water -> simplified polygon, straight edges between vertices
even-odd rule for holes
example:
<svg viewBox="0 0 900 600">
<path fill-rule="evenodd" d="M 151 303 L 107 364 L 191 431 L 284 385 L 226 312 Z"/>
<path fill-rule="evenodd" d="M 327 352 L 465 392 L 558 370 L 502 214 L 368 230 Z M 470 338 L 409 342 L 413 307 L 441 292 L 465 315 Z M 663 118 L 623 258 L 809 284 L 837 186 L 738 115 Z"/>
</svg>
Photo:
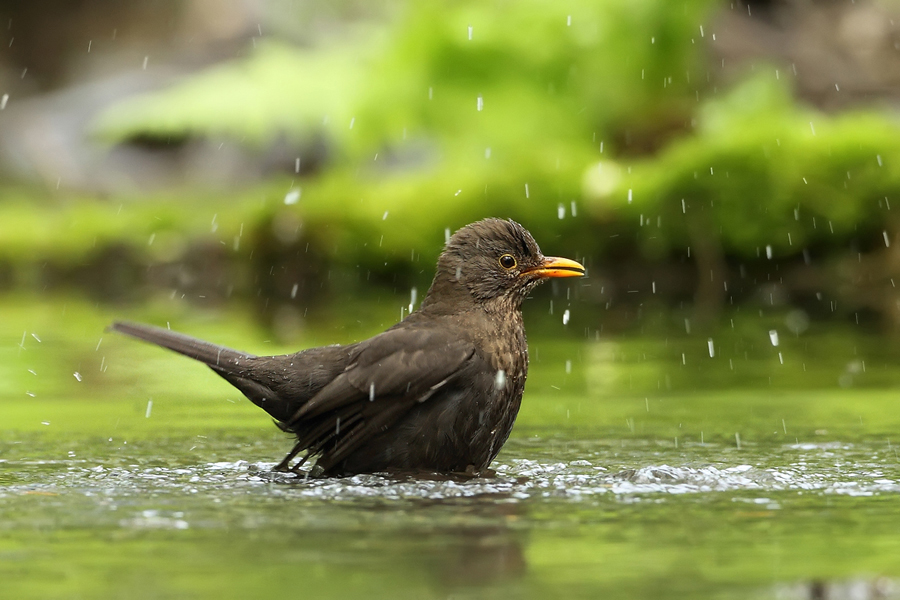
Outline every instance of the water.
<svg viewBox="0 0 900 600">
<path fill-rule="evenodd" d="M 302 594 L 309 597 L 468 598 L 620 597 L 625 598 L 900 598 L 900 413 L 897 409 L 897 350 L 889 340 L 842 328 L 811 325 L 808 335 L 783 335 L 776 350 L 769 339 L 773 323 L 742 321 L 715 334 L 716 356 L 710 357 L 707 334 L 616 338 L 575 335 L 585 310 L 576 311 L 565 335 L 554 316 L 541 323 L 530 313 L 532 368 L 520 418 L 490 477 L 410 479 L 370 475 L 315 481 L 271 470 L 291 444 L 267 418 L 206 369 L 181 358 L 101 331 L 111 317 L 104 309 L 70 300 L 63 306 L 7 301 L 0 361 L 0 589 L 7 598 L 127 598 L 230 597 Z M 180 315 L 179 320 L 190 332 L 249 350 L 283 351 L 238 314 Z M 381 325 L 323 322 L 322 330 L 307 331 L 297 347 L 362 337 Z"/>
</svg>

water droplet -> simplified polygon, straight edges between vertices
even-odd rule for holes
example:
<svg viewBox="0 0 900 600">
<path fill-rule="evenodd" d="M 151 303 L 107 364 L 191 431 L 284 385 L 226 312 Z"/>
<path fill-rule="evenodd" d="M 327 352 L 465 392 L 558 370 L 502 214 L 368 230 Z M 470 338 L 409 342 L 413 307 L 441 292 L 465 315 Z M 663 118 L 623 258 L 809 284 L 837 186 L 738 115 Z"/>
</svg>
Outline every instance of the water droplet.
<svg viewBox="0 0 900 600">
<path fill-rule="evenodd" d="M 78 372 L 77 371 L 73 373 L 74 378 L 79 382 L 83 381 L 82 380 L 82 375 Z"/>
<path fill-rule="evenodd" d="M 477 104 L 476 102 L 477 111 L 482 111 L 483 109 L 484 104 L 482 95 L 478 95 L 477 98 Z"/>
<path fill-rule="evenodd" d="M 776 347 L 779 345 L 779 336 L 777 330 L 774 330 L 774 329 L 769 331 L 769 336 L 771 344 Z"/>
<path fill-rule="evenodd" d="M 570 315 L 570 313 L 569 309 L 566 309 L 563 314 L 563 316 L 562 321 L 564 325 L 567 325 L 569 321 Z"/>
<path fill-rule="evenodd" d="M 286 195 L 284 199 L 284 205 L 291 205 L 296 204 L 299 200 L 301 196 L 301 191 L 298 187 L 298 189 L 290 190 Z"/>
<path fill-rule="evenodd" d="M 148 399 L 148 401 L 145 413 L 145 418 L 150 418 L 152 410 L 153 403 L 152 399 Z"/>
<path fill-rule="evenodd" d="M 504 389 L 506 385 L 506 373 L 504 369 L 500 369 L 496 372 L 495 381 L 495 388 L 500 389 Z"/>
<path fill-rule="evenodd" d="M 564 204 L 560 203 L 558 204 L 557 213 L 558 219 L 563 219 L 565 216 L 565 208 Z"/>
<path fill-rule="evenodd" d="M 714 342 L 712 338 L 708 338 L 708 349 L 710 358 L 711 358 L 715 357 L 715 353 Z"/>
</svg>

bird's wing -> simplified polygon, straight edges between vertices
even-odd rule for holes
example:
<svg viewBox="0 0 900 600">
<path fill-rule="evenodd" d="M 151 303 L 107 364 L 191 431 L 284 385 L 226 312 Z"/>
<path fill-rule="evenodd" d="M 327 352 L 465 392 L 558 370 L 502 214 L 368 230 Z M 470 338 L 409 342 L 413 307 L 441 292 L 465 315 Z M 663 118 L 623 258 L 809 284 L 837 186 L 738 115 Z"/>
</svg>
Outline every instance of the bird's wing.
<svg viewBox="0 0 900 600">
<path fill-rule="evenodd" d="M 316 394 L 284 425 L 284 429 L 294 431 L 298 437 L 296 449 L 307 449 L 312 454 L 320 454 L 317 465 L 328 471 L 349 456 L 368 440 L 389 428 L 418 403 L 426 401 L 457 374 L 475 353 L 474 344 L 445 331 L 426 329 L 398 328 L 386 332 L 359 344 L 345 370 Z"/>
<path fill-rule="evenodd" d="M 476 351 L 472 343 L 444 331 L 433 329 L 400 329 L 387 331 L 359 344 L 344 371 L 306 403 L 295 415 L 295 419 L 312 418 L 364 399 L 371 400 L 393 398 L 405 398 L 421 402 L 425 401 L 455 373 Z"/>
</svg>

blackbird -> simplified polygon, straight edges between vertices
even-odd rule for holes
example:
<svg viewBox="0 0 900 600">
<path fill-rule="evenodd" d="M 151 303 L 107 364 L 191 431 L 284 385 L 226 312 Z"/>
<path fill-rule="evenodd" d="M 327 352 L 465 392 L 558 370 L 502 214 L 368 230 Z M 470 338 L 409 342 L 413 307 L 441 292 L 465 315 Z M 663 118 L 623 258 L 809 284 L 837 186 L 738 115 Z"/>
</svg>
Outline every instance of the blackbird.
<svg viewBox="0 0 900 600">
<path fill-rule="evenodd" d="M 310 457 L 317 460 L 307 476 L 338 476 L 378 472 L 480 473 L 487 468 L 509 436 L 521 402 L 528 368 L 527 346 L 520 306 L 529 291 L 546 278 L 584 276 L 584 266 L 569 259 L 543 256 L 531 234 L 515 221 L 490 218 L 465 226 L 451 236 L 438 260 L 436 275 L 419 309 L 386 331 L 359 343 L 320 347 L 280 356 L 254 356 L 157 327 L 127 322 L 114 322 L 111 329 L 161 346 L 203 362 L 276 420 L 277 426 L 297 437 L 294 447 L 276 469 L 297 471 Z M 305 455 L 291 469 L 290 462 L 303 451 Z"/>
</svg>

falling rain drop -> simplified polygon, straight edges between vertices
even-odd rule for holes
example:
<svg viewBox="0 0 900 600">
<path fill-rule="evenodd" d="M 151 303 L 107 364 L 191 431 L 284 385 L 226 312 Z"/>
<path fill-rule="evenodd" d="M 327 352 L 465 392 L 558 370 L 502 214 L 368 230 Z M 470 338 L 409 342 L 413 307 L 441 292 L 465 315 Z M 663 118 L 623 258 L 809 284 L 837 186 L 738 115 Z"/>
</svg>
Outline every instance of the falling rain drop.
<svg viewBox="0 0 900 600">
<path fill-rule="evenodd" d="M 888 232 L 885 230 L 883 233 L 884 242 L 886 247 L 890 247 L 890 242 Z"/>
<path fill-rule="evenodd" d="M 77 371 L 73 373 L 74 378 L 79 382 L 83 381 L 82 380 L 82 375 L 78 372 Z"/>
<path fill-rule="evenodd" d="M 500 369 L 496 372 L 494 385 L 496 389 L 504 389 L 506 385 L 506 373 L 504 369 Z"/>
<path fill-rule="evenodd" d="M 774 330 L 774 329 L 769 331 L 769 336 L 771 344 L 776 348 L 779 344 L 779 336 L 777 330 Z"/>
<path fill-rule="evenodd" d="M 714 342 L 712 338 L 708 338 L 708 349 L 710 358 L 711 358 L 715 357 L 715 353 Z"/>
<path fill-rule="evenodd" d="M 571 360 L 566 360 L 565 366 L 565 370 L 566 374 L 570 374 L 571 372 L 571 366 L 572 368 Z"/>
<path fill-rule="evenodd" d="M 9 94 L 3 94 L 0 98 L 0 110 L 6 109 L 5 108 L 9 99 Z"/>
<path fill-rule="evenodd" d="M 563 219 L 565 216 L 565 208 L 564 204 L 560 203 L 559 202 L 557 209 L 557 215 L 558 219 Z"/>
<path fill-rule="evenodd" d="M 417 300 L 417 288 L 412 286 L 411 290 L 410 301 L 408 311 L 409 309 L 409 313 L 412 313 Z"/>
<path fill-rule="evenodd" d="M 478 95 L 477 98 L 477 104 L 476 102 L 477 111 L 482 111 L 484 106 L 483 99 L 482 95 Z"/>
<path fill-rule="evenodd" d="M 284 203 L 288 205 L 295 204 L 300 200 L 300 189 L 298 189 L 289 191 L 284 197 Z"/>
<path fill-rule="evenodd" d="M 771 245 L 766 245 L 766 255 L 767 259 L 771 260 L 773 256 L 773 252 L 772 247 Z"/>
<path fill-rule="evenodd" d="M 470 42 L 473 38 L 473 26 L 469 25 L 467 29 L 468 31 L 468 40 L 470 40 Z"/>
<path fill-rule="evenodd" d="M 628 204 L 631 204 L 633 199 L 633 191 L 632 189 L 628 189 L 627 194 L 627 200 Z"/>
<path fill-rule="evenodd" d="M 374 382 L 370 384 L 369 389 L 369 402 L 374 401 L 375 397 L 375 386 Z"/>
<path fill-rule="evenodd" d="M 570 316 L 570 312 L 569 309 L 566 309 L 563 314 L 562 321 L 564 325 L 567 325 L 569 321 Z"/>
<path fill-rule="evenodd" d="M 148 401 L 145 413 L 145 418 L 150 418 L 152 410 L 153 403 L 152 398 L 147 400 Z"/>
<path fill-rule="evenodd" d="M 445 243 L 448 243 L 450 239 L 451 233 L 449 226 L 447 229 L 446 227 L 444 232 L 445 236 Z"/>
<path fill-rule="evenodd" d="M 291 299 L 295 299 L 299 288 L 299 284 L 295 283 L 292 287 L 290 295 Z"/>
</svg>

